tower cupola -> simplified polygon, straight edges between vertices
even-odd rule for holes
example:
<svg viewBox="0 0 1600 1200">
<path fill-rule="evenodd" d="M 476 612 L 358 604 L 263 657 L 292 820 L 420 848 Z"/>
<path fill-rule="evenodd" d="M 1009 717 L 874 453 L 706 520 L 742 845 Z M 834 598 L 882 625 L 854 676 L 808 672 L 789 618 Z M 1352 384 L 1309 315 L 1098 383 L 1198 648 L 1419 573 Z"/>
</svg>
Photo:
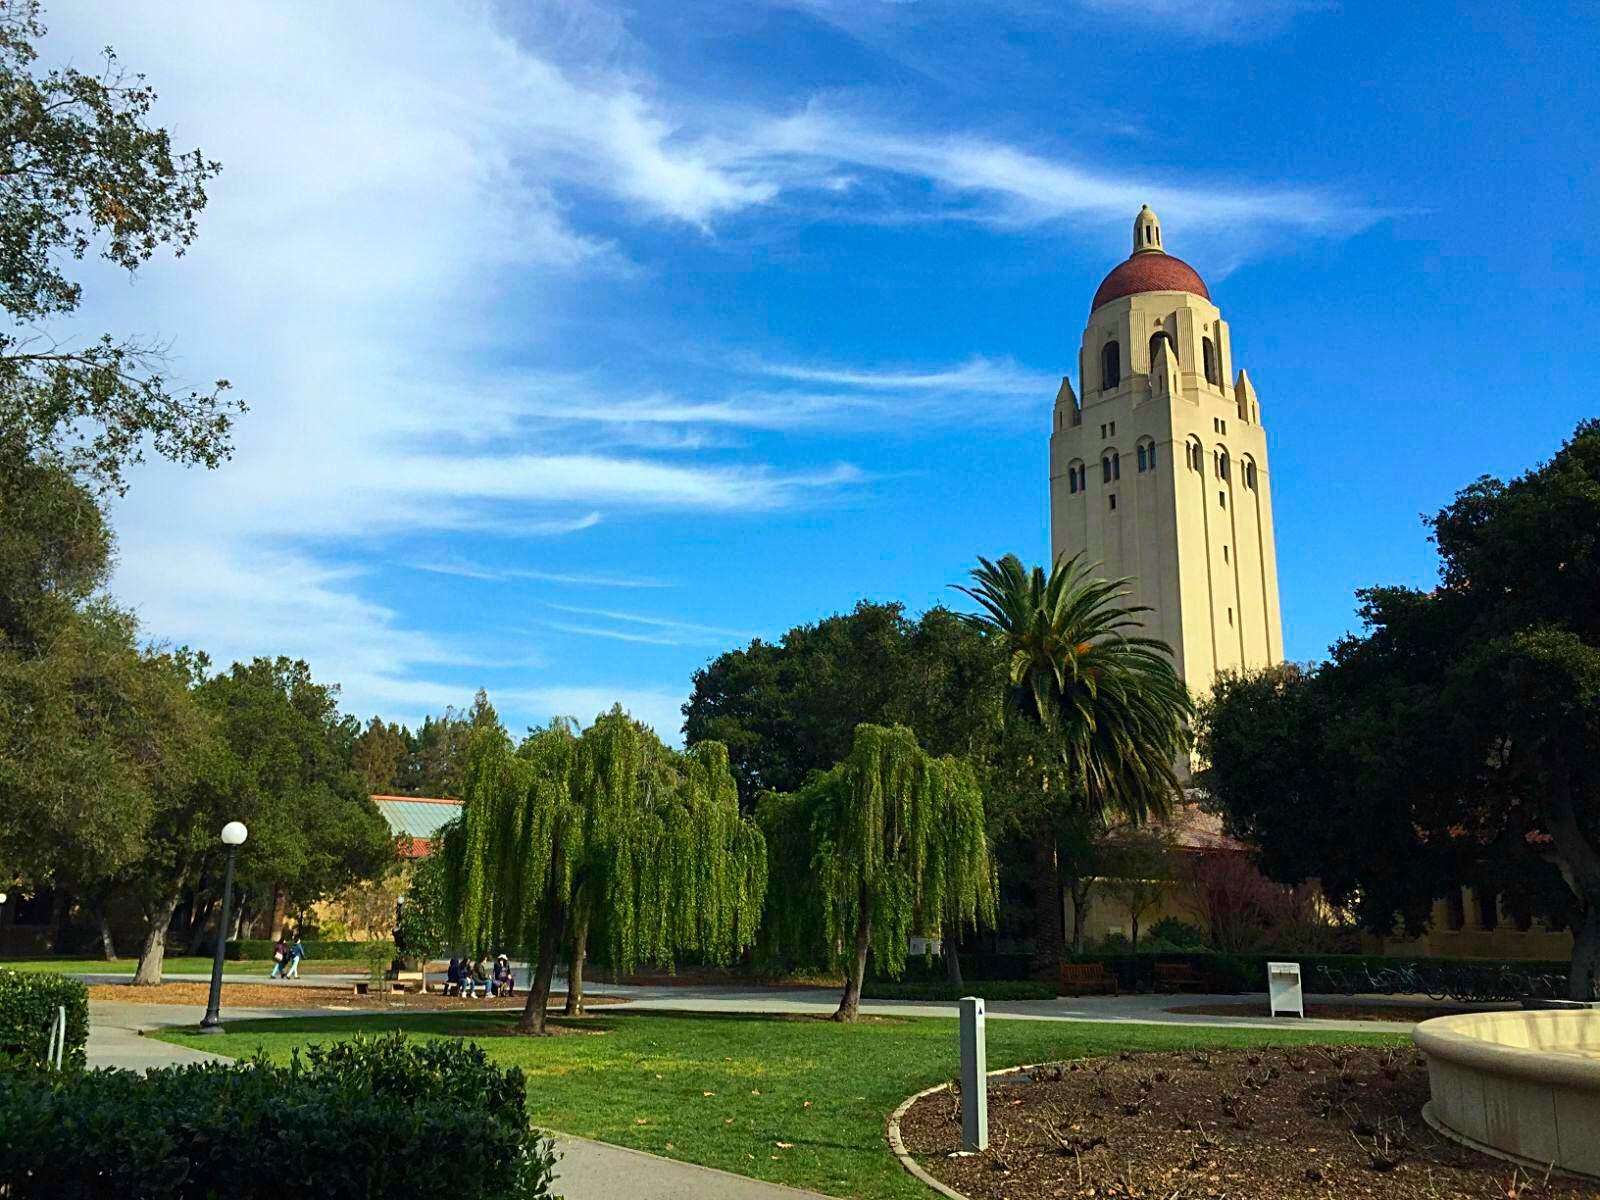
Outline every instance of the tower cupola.
<svg viewBox="0 0 1600 1200">
<path fill-rule="evenodd" d="M 1165 253 L 1161 239 L 1161 226 L 1157 214 L 1146 205 L 1142 205 L 1134 223 L 1133 254 Z"/>
</svg>

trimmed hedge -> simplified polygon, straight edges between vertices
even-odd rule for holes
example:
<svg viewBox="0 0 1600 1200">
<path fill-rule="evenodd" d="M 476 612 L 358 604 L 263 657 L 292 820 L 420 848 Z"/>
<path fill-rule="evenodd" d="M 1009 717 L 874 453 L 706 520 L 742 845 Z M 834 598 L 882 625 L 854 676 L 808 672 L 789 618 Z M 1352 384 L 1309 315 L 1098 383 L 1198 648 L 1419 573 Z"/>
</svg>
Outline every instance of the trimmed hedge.
<svg viewBox="0 0 1600 1200">
<path fill-rule="evenodd" d="M 479 1047 L 452 1039 L 411 1043 L 398 1034 L 311 1047 L 286 1066 L 273 1065 L 264 1055 L 243 1063 L 209 1063 L 153 1070 L 145 1075 L 116 1071 L 46 1076 L 0 1075 L 0 1192 L 13 1200 L 95 1200 L 122 1196 L 151 1200 L 195 1200 L 223 1196 L 238 1200 L 279 1200 L 286 1196 L 358 1200 L 430 1190 L 486 1192 L 512 1200 L 549 1198 L 556 1156 L 549 1141 L 529 1128 L 525 1111 L 525 1079 L 520 1069 L 495 1067 Z"/>
<path fill-rule="evenodd" d="M 1266 992 L 1266 964 L 1270 961 L 1291 961 L 1300 963 L 1304 988 L 1309 994 L 1325 990 L 1317 968 L 1323 965 L 1346 972 L 1391 969 L 1405 964 L 1445 969 L 1466 968 L 1498 970 L 1502 965 L 1518 971 L 1566 974 L 1569 963 L 1528 960 L 1495 960 L 1367 955 L 1308 955 L 1286 952 L 1267 954 L 1233 955 L 1204 951 L 1189 953 L 1089 953 L 1069 957 L 1071 962 L 1102 963 L 1115 975 L 1122 991 L 1154 991 L 1154 964 L 1182 964 L 1195 969 L 1207 990 L 1222 992 Z"/>
<path fill-rule="evenodd" d="M 967 996 L 978 995 L 989 1001 L 1051 1000 L 1056 997 L 1058 990 L 1054 985 L 1041 982 L 1007 980 L 1003 981 L 974 980 L 961 984 L 926 981 L 888 982 L 869 981 L 863 984 L 862 998 L 872 1000 L 895 1000 L 954 1001 Z"/>
<path fill-rule="evenodd" d="M 306 940 L 302 943 L 306 953 L 306 958 L 316 960 L 365 960 L 365 948 L 371 943 L 360 941 Z M 225 958 L 235 961 L 271 960 L 275 942 L 271 939 L 242 939 L 228 941 L 225 945 Z"/>
<path fill-rule="evenodd" d="M 25 1070 L 45 1067 L 48 1047 L 59 1007 L 65 1006 L 67 1013 L 67 1035 L 62 1067 L 80 1071 L 85 1066 L 88 1029 L 87 986 L 80 980 L 57 974 L 33 973 L 0 970 L 0 1069 Z"/>
</svg>

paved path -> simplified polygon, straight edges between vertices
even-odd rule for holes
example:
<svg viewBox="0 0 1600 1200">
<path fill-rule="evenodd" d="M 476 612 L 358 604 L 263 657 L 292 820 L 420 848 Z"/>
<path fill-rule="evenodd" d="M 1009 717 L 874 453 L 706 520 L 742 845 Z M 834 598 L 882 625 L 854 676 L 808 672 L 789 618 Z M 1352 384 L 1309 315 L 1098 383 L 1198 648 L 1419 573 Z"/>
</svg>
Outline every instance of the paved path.
<svg viewBox="0 0 1600 1200">
<path fill-rule="evenodd" d="M 1264 995 L 1143 995 L 1068 997 L 1037 1001 L 995 1001 L 985 1005 L 989 1018 L 1125 1023 L 1206 1025 L 1239 1028 L 1298 1028 L 1329 1031 L 1407 1032 L 1414 1027 L 1410 1022 L 1266 1017 Z M 782 988 L 733 988 L 718 986 L 627 986 L 586 981 L 585 994 L 611 996 L 628 1000 L 628 1009 L 713 1012 L 783 1013 L 833 1013 L 839 1003 L 839 989 Z M 861 1012 L 876 1015 L 956 1017 L 960 1008 L 956 1002 L 862 1001 Z M 1224 1017 L 1166 1011 L 1173 1006 L 1259 1003 L 1264 1011 L 1261 1017 Z M 1380 1003 L 1419 1007 L 1431 1004 L 1425 998 L 1306 996 L 1307 1004 L 1323 1001 L 1345 1003 Z"/>
</svg>

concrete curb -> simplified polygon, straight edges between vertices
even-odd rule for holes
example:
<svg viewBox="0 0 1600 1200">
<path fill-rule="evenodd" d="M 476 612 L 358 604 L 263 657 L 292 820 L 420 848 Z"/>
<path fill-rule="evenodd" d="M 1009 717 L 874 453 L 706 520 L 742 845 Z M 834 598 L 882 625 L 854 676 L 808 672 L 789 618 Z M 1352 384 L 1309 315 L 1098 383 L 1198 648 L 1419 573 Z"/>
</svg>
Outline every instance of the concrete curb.
<svg viewBox="0 0 1600 1200">
<path fill-rule="evenodd" d="M 891 1114 L 887 1121 L 886 1139 L 892 1153 L 907 1172 L 938 1194 L 950 1200 L 969 1200 L 969 1198 L 933 1177 L 917 1162 L 905 1146 L 900 1128 L 901 1119 L 916 1102 L 931 1095 L 950 1090 L 951 1083 L 943 1083 L 925 1089 L 908 1097 Z M 1051 1064 L 1031 1063 L 988 1072 L 987 1079 L 1028 1071 Z"/>
</svg>

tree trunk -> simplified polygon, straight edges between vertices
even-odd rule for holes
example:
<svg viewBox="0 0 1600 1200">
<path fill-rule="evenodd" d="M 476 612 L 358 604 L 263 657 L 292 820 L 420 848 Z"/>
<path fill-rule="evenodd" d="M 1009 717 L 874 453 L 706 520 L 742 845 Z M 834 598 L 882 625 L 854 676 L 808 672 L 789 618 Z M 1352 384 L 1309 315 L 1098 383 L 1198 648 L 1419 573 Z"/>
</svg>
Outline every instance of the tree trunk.
<svg viewBox="0 0 1600 1200">
<path fill-rule="evenodd" d="M 203 954 L 208 940 L 207 929 L 215 904 L 215 897 L 207 897 L 205 901 L 194 906 L 191 911 L 192 924 L 189 931 L 190 935 L 188 950 L 189 956 L 199 956 Z"/>
<path fill-rule="evenodd" d="M 567 992 L 564 1014 L 568 1016 L 581 1016 L 583 1012 L 583 974 L 589 919 L 588 905 L 580 902 L 575 908 L 567 981 Z"/>
<path fill-rule="evenodd" d="M 1574 943 L 1569 972 L 1569 999 L 1588 1002 L 1596 997 L 1596 981 L 1600 976 L 1600 904 L 1592 900 L 1586 907 L 1574 930 Z"/>
<path fill-rule="evenodd" d="M 1594 998 L 1597 979 L 1600 974 L 1600 855 L 1579 824 L 1570 783 L 1563 773 L 1556 771 L 1548 795 L 1549 818 L 1548 825 L 1559 869 L 1580 904 L 1582 915 L 1574 934 L 1574 944 L 1569 973 L 1569 999 L 1586 1001 Z"/>
<path fill-rule="evenodd" d="M 541 1036 L 545 1033 L 546 1011 L 555 961 L 559 948 L 565 920 L 565 909 L 559 902 L 552 901 L 546 905 L 545 917 L 541 933 L 536 968 L 522 1015 L 517 1026 L 519 1032 Z"/>
<path fill-rule="evenodd" d="M 1085 951 L 1086 919 L 1089 900 L 1093 885 L 1093 879 L 1073 879 L 1070 883 L 1071 893 L 1074 903 L 1072 937 L 1073 953 L 1081 956 Z"/>
<path fill-rule="evenodd" d="M 945 965 L 946 981 L 954 985 L 961 985 L 963 981 L 958 943 L 959 929 L 956 925 L 949 925 L 942 930 L 941 947 Z"/>
<path fill-rule="evenodd" d="M 837 1022 L 854 1022 L 858 1015 L 871 934 L 871 912 L 869 899 L 863 887 L 859 903 L 859 912 L 853 959 L 850 964 L 840 1005 L 833 1018 Z"/>
<path fill-rule="evenodd" d="M 64 951 L 65 928 L 68 911 L 68 902 L 65 890 L 59 886 L 52 890 L 52 905 L 51 909 L 49 943 L 52 953 L 60 954 Z"/>
<path fill-rule="evenodd" d="M 1037 838 L 1033 844 L 1033 881 L 1035 900 L 1035 946 L 1033 964 L 1035 978 L 1047 981 L 1058 980 L 1062 951 L 1062 910 L 1058 859 L 1054 836 Z"/>
<path fill-rule="evenodd" d="M 1130 914 L 1131 926 L 1131 934 L 1130 949 L 1136 952 L 1138 945 L 1140 922 L 1137 914 Z"/>
<path fill-rule="evenodd" d="M 238 897 L 237 910 L 227 939 L 232 941 L 242 940 L 246 923 L 246 913 L 249 908 L 249 894 L 242 894 Z"/>
<path fill-rule="evenodd" d="M 146 911 L 147 928 L 135 974 L 132 983 L 136 986 L 155 986 L 161 983 L 167 931 L 181 895 L 175 890 L 169 897 Z"/>
<path fill-rule="evenodd" d="M 108 962 L 118 961 L 114 940 L 110 924 L 106 914 L 105 901 L 103 897 L 95 904 L 95 913 L 101 942 L 103 959 Z"/>
</svg>

